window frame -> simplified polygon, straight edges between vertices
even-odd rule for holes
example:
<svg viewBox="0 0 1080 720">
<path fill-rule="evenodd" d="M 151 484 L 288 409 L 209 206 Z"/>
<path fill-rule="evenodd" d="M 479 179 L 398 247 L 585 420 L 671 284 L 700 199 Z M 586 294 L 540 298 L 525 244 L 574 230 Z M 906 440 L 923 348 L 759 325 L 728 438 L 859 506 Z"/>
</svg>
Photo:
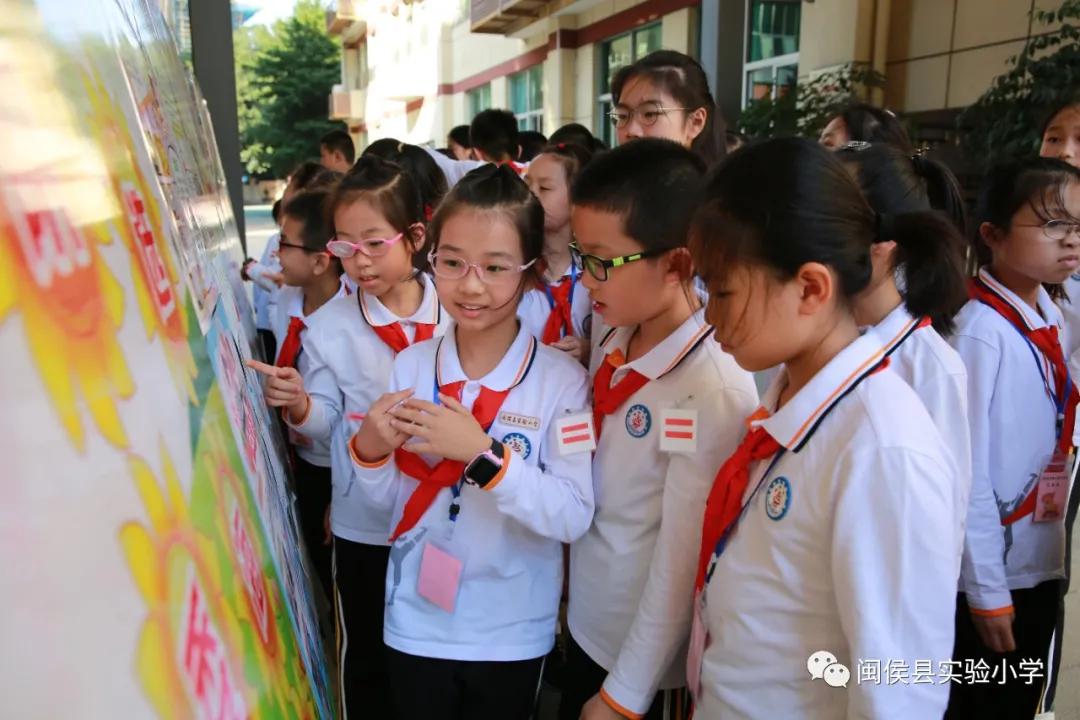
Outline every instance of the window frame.
<svg viewBox="0 0 1080 720">
<path fill-rule="evenodd" d="M 518 127 L 520 131 L 530 130 L 542 133 L 544 116 L 543 69 L 543 62 L 507 76 L 510 108 L 518 122 Z M 522 110 L 513 107 L 514 92 L 513 87 L 516 80 L 523 80 L 526 84 L 525 89 L 526 109 Z M 535 90 L 540 104 L 536 107 L 532 107 L 531 101 Z"/>
<path fill-rule="evenodd" d="M 658 20 L 609 37 L 597 42 L 597 71 L 598 79 L 597 86 L 600 91 L 596 97 L 597 116 L 598 120 L 594 129 L 595 135 L 609 147 L 616 147 L 617 136 L 610 119 L 610 113 L 614 107 L 610 84 L 613 73 L 607 63 L 610 48 L 613 43 L 626 37 L 630 39 L 630 63 L 637 62 L 643 55 L 639 56 L 637 38 L 639 34 L 659 30 L 658 43 L 656 47 L 646 53 L 662 49 L 663 45 L 662 32 L 662 20 Z"/>
<path fill-rule="evenodd" d="M 795 66 L 796 83 L 789 87 L 794 91 L 797 87 L 798 68 L 800 51 L 795 52 L 755 61 L 749 61 L 751 42 L 753 0 L 745 0 L 744 27 L 743 37 L 744 45 L 740 103 L 743 110 L 750 104 L 749 92 L 751 88 L 749 77 L 755 71 L 765 69 L 771 69 L 771 84 L 769 98 L 774 100 L 779 98 L 777 78 L 781 69 Z M 802 25 L 801 10 L 801 3 L 797 0 L 791 0 L 790 4 L 799 8 L 799 22 L 800 34 Z"/>
</svg>

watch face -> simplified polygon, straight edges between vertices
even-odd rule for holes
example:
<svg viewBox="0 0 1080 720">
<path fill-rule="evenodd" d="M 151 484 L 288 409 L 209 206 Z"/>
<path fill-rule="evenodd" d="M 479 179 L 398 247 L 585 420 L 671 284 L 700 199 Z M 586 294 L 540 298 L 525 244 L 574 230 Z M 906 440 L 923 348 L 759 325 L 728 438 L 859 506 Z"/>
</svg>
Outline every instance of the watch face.
<svg viewBox="0 0 1080 720">
<path fill-rule="evenodd" d="M 465 474 L 466 479 L 481 487 L 483 487 L 494 478 L 499 471 L 500 467 L 487 456 L 481 456 L 474 459 L 466 469 Z"/>
</svg>

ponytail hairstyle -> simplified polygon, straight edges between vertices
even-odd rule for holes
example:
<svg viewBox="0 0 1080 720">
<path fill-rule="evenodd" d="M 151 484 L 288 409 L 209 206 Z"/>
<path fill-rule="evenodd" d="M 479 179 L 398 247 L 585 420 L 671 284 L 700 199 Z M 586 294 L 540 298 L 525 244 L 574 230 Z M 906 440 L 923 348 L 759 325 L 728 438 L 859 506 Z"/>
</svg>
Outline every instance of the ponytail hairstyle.
<svg viewBox="0 0 1080 720">
<path fill-rule="evenodd" d="M 963 200 L 959 186 L 951 172 L 940 163 L 920 156 L 909 157 L 895 147 L 884 144 L 851 143 L 836 152 L 836 157 L 851 170 L 867 201 L 878 216 L 877 243 L 895 239 L 898 248 L 893 255 L 893 268 L 904 272 L 904 301 L 908 312 L 915 317 L 929 316 L 939 334 L 948 335 L 954 328 L 954 317 L 967 300 L 964 266 L 964 215 Z M 936 212 L 931 197 L 931 188 L 941 198 Z"/>
<path fill-rule="evenodd" d="M 816 262 L 830 267 L 838 279 L 839 295 L 849 303 L 868 286 L 872 273 L 870 250 L 875 240 L 894 239 L 907 255 L 905 261 L 922 263 L 921 258 L 938 251 L 924 246 L 937 240 L 920 237 L 931 227 L 935 233 L 952 230 L 947 220 L 923 211 L 881 216 L 872 209 L 851 174 L 836 155 L 815 142 L 801 138 L 781 138 L 746 147 L 731 156 L 713 172 L 707 184 L 704 201 L 693 221 L 690 247 L 701 277 L 711 283 L 734 268 L 751 264 L 766 268 L 782 282 L 791 279 L 805 263 Z M 928 281 L 915 277 L 916 286 L 908 288 L 919 311 L 925 312 L 924 299 L 935 295 L 924 287 L 939 288 L 943 281 L 936 277 Z"/>
<path fill-rule="evenodd" d="M 436 208 L 448 191 L 448 185 L 444 174 L 432 157 L 423 148 L 393 140 L 380 140 L 368 147 L 362 156 L 375 155 L 383 159 L 397 164 L 410 176 L 419 194 L 424 213 L 424 223 L 429 222 Z"/>
<path fill-rule="evenodd" d="M 339 208 L 362 199 L 378 209 L 391 227 L 409 240 L 414 266 L 421 271 L 426 265 L 424 248 L 416 245 L 423 238 L 416 228 L 417 224 L 423 225 L 425 221 L 420 193 L 410 175 L 400 166 L 374 155 L 365 153 L 356 162 L 349 172 L 336 184 L 326 203 L 326 217 L 333 236 L 337 231 L 333 218 Z"/>
<path fill-rule="evenodd" d="M 909 156 L 914 153 L 910 138 L 895 113 L 889 110 L 875 107 L 866 103 L 853 103 L 838 114 L 843 120 L 847 129 L 850 141 L 890 144 Z"/>
<path fill-rule="evenodd" d="M 988 223 L 1008 233 L 1014 216 L 1026 203 L 1043 223 L 1056 218 L 1068 217 L 1065 194 L 1071 184 L 1080 182 L 1080 170 L 1059 159 L 1035 157 L 998 164 L 987 173 L 982 182 L 973 217 L 973 229 L 971 240 L 979 266 L 989 265 L 993 261 L 992 251 L 982 238 L 980 228 L 984 223 Z M 1068 296 L 1061 284 L 1043 283 L 1053 300 L 1067 300 Z"/>
<path fill-rule="evenodd" d="M 530 287 L 539 277 L 535 261 L 541 260 L 544 244 L 544 211 L 539 201 L 510 165 L 487 164 L 470 171 L 451 189 L 437 209 L 428 229 L 428 235 L 433 253 L 437 252 L 443 228 L 448 220 L 457 214 L 469 211 L 489 212 L 502 216 L 516 232 L 520 240 L 523 259 L 523 264 L 534 263 L 528 272 L 522 274 L 522 287 Z"/>
<path fill-rule="evenodd" d="M 593 154 L 589 149 L 574 143 L 558 143 L 546 145 L 539 154 L 549 155 L 557 160 L 565 172 L 567 187 L 572 187 L 573 183 L 578 175 L 592 160 Z"/>
<path fill-rule="evenodd" d="M 666 91 L 684 108 L 691 112 L 699 108 L 706 108 L 706 121 L 701 133 L 692 141 L 690 149 L 697 153 L 710 167 L 718 163 L 726 155 L 726 143 L 725 139 L 726 123 L 709 89 L 707 77 L 701 65 L 688 55 L 670 50 L 660 50 L 649 54 L 630 65 L 619 68 L 611 82 L 613 103 L 618 105 L 623 88 L 631 79 L 643 77 L 658 88 Z"/>
</svg>

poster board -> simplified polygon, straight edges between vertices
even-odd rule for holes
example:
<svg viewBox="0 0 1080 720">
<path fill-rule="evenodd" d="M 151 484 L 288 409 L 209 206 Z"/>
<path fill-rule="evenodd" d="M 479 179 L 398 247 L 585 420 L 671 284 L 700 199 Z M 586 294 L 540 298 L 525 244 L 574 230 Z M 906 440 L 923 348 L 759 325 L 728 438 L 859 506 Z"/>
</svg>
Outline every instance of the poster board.
<svg viewBox="0 0 1080 720">
<path fill-rule="evenodd" d="M 330 718 L 334 702 L 300 545 L 281 439 L 260 394 L 258 378 L 244 366 L 256 343 L 251 309 L 238 272 L 243 256 L 207 111 L 155 3 L 137 0 L 0 0 L 0 334 L 3 455 L 0 512 L 1 667 L 5 718 Z"/>
</svg>

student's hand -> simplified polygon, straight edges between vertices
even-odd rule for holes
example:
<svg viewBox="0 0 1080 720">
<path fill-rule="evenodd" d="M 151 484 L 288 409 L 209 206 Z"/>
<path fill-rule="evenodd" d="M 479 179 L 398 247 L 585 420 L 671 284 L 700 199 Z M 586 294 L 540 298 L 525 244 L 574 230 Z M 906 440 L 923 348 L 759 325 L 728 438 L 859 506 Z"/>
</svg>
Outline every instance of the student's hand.
<svg viewBox="0 0 1080 720">
<path fill-rule="evenodd" d="M 388 412 L 413 394 L 411 388 L 394 393 L 384 394 L 371 406 L 360 427 L 351 440 L 355 453 L 366 462 L 374 462 L 386 457 L 405 442 L 409 436 L 395 429 L 392 424 L 394 419 Z"/>
<path fill-rule="evenodd" d="M 623 716 L 610 707 L 602 698 L 598 692 L 584 705 L 580 716 L 580 720 L 624 720 Z"/>
<path fill-rule="evenodd" d="M 582 338 L 575 336 L 566 336 L 557 341 L 552 343 L 551 347 L 565 352 L 578 361 L 583 364 L 588 364 L 588 359 L 589 345 Z"/>
<path fill-rule="evenodd" d="M 415 452 L 424 453 L 468 463 L 491 446 L 491 439 L 473 416 L 470 411 L 454 398 L 440 393 L 441 405 L 418 399 L 411 399 L 393 411 L 392 425 L 396 429 L 420 440 L 409 447 Z"/>
<path fill-rule="evenodd" d="M 330 546 L 332 543 L 331 516 L 331 509 L 329 504 L 324 514 L 323 524 L 324 532 L 324 546 Z"/>
<path fill-rule="evenodd" d="M 296 369 L 291 367 L 279 367 L 254 360 L 248 360 L 245 365 L 267 377 L 264 388 L 264 395 L 268 404 L 272 407 L 282 407 L 287 409 L 292 419 L 302 418 L 307 410 L 309 399 L 305 391 L 302 377 Z"/>
<path fill-rule="evenodd" d="M 1012 627 L 1015 615 L 1012 611 L 1008 614 L 990 617 L 972 614 L 972 620 L 982 642 L 987 648 L 997 653 L 1013 652 L 1016 648 Z"/>
<path fill-rule="evenodd" d="M 267 272 L 262 276 L 267 280 L 271 281 L 279 287 L 283 285 L 285 280 L 283 274 L 279 272 Z"/>
</svg>

